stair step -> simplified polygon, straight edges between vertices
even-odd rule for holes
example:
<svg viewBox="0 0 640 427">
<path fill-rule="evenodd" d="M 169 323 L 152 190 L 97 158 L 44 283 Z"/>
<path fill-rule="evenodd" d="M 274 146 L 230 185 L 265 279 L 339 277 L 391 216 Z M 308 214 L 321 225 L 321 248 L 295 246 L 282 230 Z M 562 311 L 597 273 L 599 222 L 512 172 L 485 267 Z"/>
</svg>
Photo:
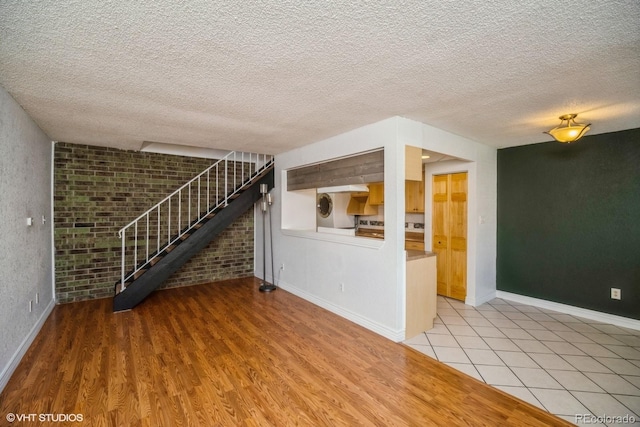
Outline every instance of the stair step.
<svg viewBox="0 0 640 427">
<path fill-rule="evenodd" d="M 136 280 L 141 276 L 148 270 L 146 268 L 138 271 L 133 275 L 133 280 Z"/>
<path fill-rule="evenodd" d="M 265 177 L 269 174 L 273 174 L 273 161 L 268 168 L 252 178 L 249 184 L 245 183 L 242 189 L 227 198 L 229 203 L 223 203 L 212 211 L 205 210 L 204 216 L 193 220 L 189 226 L 171 236 L 172 244 L 164 248 L 158 253 L 151 254 L 154 258 L 147 262 L 138 263 L 139 270 L 134 273 L 125 281 L 123 289 L 128 289 L 126 293 L 121 290 L 122 285 L 119 280 L 115 285 L 114 311 L 121 311 L 129 309 L 136 305 L 168 278 L 170 274 L 196 252 L 202 249 L 205 241 L 209 241 L 221 233 L 236 217 L 250 208 L 260 196 L 256 188 L 248 189 L 264 179 L 267 184 L 273 186 L 273 176 Z M 190 244 L 179 246 L 193 234 Z M 168 254 L 180 246 L 179 250 L 170 255 Z M 204 227 L 199 234 L 194 231 Z M 233 201 L 234 207 L 227 211 Z M 209 221 L 217 216 L 214 222 Z M 197 236 L 202 235 L 202 240 Z"/>
</svg>

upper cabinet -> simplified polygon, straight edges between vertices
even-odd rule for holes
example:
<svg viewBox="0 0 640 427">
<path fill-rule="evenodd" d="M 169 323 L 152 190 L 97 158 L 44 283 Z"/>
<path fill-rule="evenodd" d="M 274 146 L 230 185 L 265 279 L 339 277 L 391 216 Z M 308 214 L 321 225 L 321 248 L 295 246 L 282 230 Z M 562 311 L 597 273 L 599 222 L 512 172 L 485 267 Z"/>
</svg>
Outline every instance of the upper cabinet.
<svg viewBox="0 0 640 427">
<path fill-rule="evenodd" d="M 384 182 L 375 182 L 377 183 L 372 183 L 368 185 L 369 189 L 369 204 L 373 206 L 380 205 L 384 205 Z"/>
<path fill-rule="evenodd" d="M 424 181 L 413 181 L 405 180 L 405 211 L 408 213 L 424 213 L 425 207 L 425 200 Z"/>
<path fill-rule="evenodd" d="M 370 202 L 370 193 L 366 192 L 359 192 L 357 193 L 351 193 L 351 197 L 349 203 L 347 207 L 347 215 L 377 215 L 377 207 L 372 206 Z"/>
<path fill-rule="evenodd" d="M 422 181 L 422 148 L 405 145 L 405 180 L 414 181 Z"/>
<path fill-rule="evenodd" d="M 425 198 L 424 193 L 424 188 L 422 164 L 422 148 L 410 146 L 405 146 L 405 211 L 409 213 L 424 213 Z"/>
</svg>

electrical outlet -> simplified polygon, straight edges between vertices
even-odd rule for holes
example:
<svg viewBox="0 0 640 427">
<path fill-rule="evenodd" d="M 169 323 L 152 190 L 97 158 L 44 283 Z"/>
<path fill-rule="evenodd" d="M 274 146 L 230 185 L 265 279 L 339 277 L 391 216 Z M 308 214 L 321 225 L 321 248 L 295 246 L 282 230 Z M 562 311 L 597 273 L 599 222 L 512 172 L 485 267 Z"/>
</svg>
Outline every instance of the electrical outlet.
<svg viewBox="0 0 640 427">
<path fill-rule="evenodd" d="M 280 268 L 283 272 L 285 269 L 285 265 L 286 264 L 282 263 Z"/>
<path fill-rule="evenodd" d="M 39 304 L 39 293 L 36 293 L 35 302 L 37 304 Z"/>
<path fill-rule="evenodd" d="M 611 288 L 611 299 L 620 300 L 621 300 L 621 290 L 617 288 Z"/>
<path fill-rule="evenodd" d="M 344 283 L 341 282 L 339 285 L 340 285 L 340 288 L 341 292 L 344 292 Z"/>
<path fill-rule="evenodd" d="M 33 307 L 33 302 L 31 299 L 29 302 L 29 311 L 31 314 Z"/>
</svg>

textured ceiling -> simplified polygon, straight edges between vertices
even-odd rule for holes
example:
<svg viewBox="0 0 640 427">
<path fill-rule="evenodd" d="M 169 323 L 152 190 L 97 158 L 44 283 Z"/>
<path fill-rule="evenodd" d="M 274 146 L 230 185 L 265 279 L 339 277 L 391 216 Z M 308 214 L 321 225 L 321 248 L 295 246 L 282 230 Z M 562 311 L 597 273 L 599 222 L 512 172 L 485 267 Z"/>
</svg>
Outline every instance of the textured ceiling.
<svg viewBox="0 0 640 427">
<path fill-rule="evenodd" d="M 489 145 L 504 147 L 551 140 L 541 132 L 557 125 L 560 113 L 579 113 L 578 122 L 592 122 L 592 134 L 640 127 L 640 2 L 636 0 L 519 1 L 497 0 L 397 0 L 374 2 L 331 2 L 324 0 L 281 0 L 245 2 L 155 0 L 136 2 L 108 0 L 65 0 L 47 1 L 1 0 L 0 5 L 0 83 L 53 140 L 140 150 L 144 140 L 222 149 L 252 150 L 277 154 L 395 115 L 407 117 Z"/>
</svg>

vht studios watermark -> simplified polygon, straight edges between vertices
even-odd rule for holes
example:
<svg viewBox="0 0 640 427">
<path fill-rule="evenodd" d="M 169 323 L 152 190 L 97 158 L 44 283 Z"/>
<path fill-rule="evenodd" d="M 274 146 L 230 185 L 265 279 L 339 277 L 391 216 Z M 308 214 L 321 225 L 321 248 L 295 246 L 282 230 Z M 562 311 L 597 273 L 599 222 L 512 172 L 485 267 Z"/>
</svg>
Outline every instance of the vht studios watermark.
<svg viewBox="0 0 640 427">
<path fill-rule="evenodd" d="M 37 421 L 42 422 L 82 422 L 84 419 L 83 414 L 56 414 L 48 413 L 34 414 L 36 413 L 28 414 L 22 414 L 8 413 L 6 416 L 6 420 L 11 423 L 18 422 L 33 422 Z"/>
<path fill-rule="evenodd" d="M 630 414 L 622 415 L 605 415 L 598 416 L 590 414 L 575 414 L 575 422 L 582 424 L 634 424 L 637 420 L 634 416 Z"/>
</svg>

